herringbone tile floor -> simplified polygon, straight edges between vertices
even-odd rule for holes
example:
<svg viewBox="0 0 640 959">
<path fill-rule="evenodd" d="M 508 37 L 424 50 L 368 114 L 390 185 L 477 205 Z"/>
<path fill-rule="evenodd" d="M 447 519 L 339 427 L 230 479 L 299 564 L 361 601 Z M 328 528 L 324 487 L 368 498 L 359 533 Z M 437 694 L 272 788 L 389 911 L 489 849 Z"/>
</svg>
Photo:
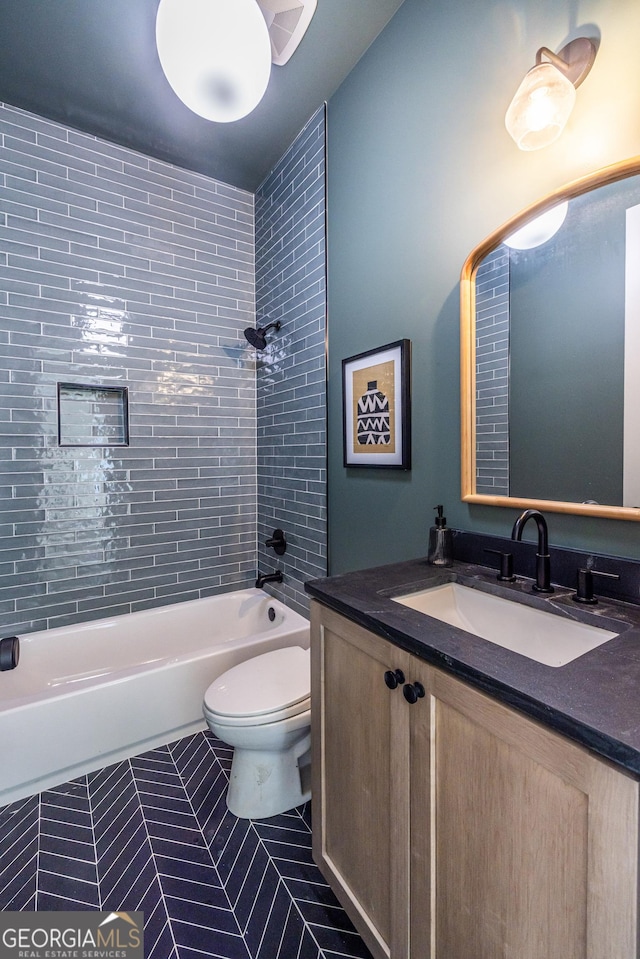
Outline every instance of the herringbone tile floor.
<svg viewBox="0 0 640 959">
<path fill-rule="evenodd" d="M 142 910 L 145 915 L 145 957 L 155 959 L 366 959 L 370 956 L 311 859 L 310 809 L 306 806 L 268 820 L 250 822 L 231 816 L 224 803 L 232 751 L 205 731 L 0 809 L 0 908 L 4 910 Z"/>
</svg>

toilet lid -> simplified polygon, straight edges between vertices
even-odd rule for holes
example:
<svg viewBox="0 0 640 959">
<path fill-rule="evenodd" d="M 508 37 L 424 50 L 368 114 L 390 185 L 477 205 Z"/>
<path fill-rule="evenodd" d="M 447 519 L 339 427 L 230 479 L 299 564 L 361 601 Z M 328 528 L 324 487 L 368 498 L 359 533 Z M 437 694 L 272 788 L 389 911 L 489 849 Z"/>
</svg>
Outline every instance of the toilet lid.
<svg viewBox="0 0 640 959">
<path fill-rule="evenodd" d="M 310 699 L 310 650 L 296 646 L 276 650 L 254 657 L 233 667 L 215 680 L 206 691 L 204 701 L 206 708 L 211 712 L 221 716 L 251 717 L 279 712 Z"/>
</svg>

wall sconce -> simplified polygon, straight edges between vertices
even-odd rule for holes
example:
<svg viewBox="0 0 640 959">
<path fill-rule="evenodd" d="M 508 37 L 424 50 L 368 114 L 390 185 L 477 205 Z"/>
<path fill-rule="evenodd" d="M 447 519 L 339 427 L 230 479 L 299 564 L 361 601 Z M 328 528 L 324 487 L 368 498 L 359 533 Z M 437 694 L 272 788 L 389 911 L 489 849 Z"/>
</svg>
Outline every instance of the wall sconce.
<svg viewBox="0 0 640 959">
<path fill-rule="evenodd" d="M 541 47 L 536 54 L 536 65 L 528 71 L 518 89 L 506 113 L 505 122 L 507 130 L 520 149 L 530 151 L 546 147 L 559 137 L 572 111 L 576 97 L 576 89 L 588 74 L 595 59 L 596 48 L 592 40 L 582 37 L 569 42 L 556 55 L 545 47 Z"/>
</svg>

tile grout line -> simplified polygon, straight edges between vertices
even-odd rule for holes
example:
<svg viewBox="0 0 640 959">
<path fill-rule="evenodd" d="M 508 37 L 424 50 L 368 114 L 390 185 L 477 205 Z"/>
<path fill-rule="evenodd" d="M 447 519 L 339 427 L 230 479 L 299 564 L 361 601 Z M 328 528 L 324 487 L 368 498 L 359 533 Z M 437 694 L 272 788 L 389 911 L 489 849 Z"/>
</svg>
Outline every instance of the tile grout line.
<svg viewBox="0 0 640 959">
<path fill-rule="evenodd" d="M 278 868 L 276 860 L 270 856 L 268 849 L 259 834 L 258 830 L 254 827 L 252 821 L 251 825 L 255 830 L 259 842 L 262 846 L 268 858 L 272 862 L 278 876 L 278 880 L 291 900 L 291 907 L 296 909 L 304 928 L 308 933 L 318 950 L 318 955 L 317 959 L 326 959 L 325 953 L 318 942 L 311 927 L 308 924 L 300 908 L 296 899 L 289 890 L 285 880 Z"/>
<path fill-rule="evenodd" d="M 276 875 L 278 880 L 275 892 L 270 904 L 267 918 L 264 924 L 264 929 L 257 948 L 256 959 L 259 956 L 269 924 L 269 920 L 273 912 L 276 903 L 279 890 L 283 885 L 282 880 L 279 874 Z"/>
<path fill-rule="evenodd" d="M 249 819 L 250 827 L 257 839 L 257 844 L 261 847 L 267 858 L 275 870 L 278 878 L 278 887 L 284 889 L 286 895 L 290 897 L 292 906 L 294 906 L 301 920 L 303 927 L 308 933 L 318 950 L 318 955 L 317 959 L 326 959 L 325 953 L 318 942 L 311 928 L 305 919 L 295 897 L 290 893 L 286 883 L 278 868 L 276 861 L 270 854 L 268 849 L 253 821 Z M 304 818 L 296 807 L 296 814 L 308 831 L 309 829 L 308 825 Z M 207 744 L 215 760 L 222 766 L 215 752 L 207 739 Z M 272 905 L 272 909 L 275 902 L 275 896 Z"/>
<path fill-rule="evenodd" d="M 136 796 L 139 806 L 144 829 L 149 847 L 151 857 L 158 882 L 158 886 L 162 903 L 164 908 L 175 955 L 179 959 L 179 953 L 174 933 L 172 922 L 167 905 L 164 890 L 160 881 L 160 875 L 151 838 L 144 813 L 144 807 L 141 798 L 131 759 L 127 759 L 126 762 L 130 772 Z"/>
<path fill-rule="evenodd" d="M 103 912 L 103 907 L 102 892 L 99 874 L 98 853 L 98 849 L 96 836 L 94 812 L 91 792 L 88 774 L 84 777 L 86 785 L 87 797 L 94 850 L 94 855 L 96 875 L 96 880 L 98 899 L 99 910 Z"/>
<path fill-rule="evenodd" d="M 157 945 L 161 938 L 163 933 L 163 929 L 160 929 L 156 938 L 153 943 L 150 944 L 145 942 L 145 953 L 148 957 L 152 955 Z M 164 906 L 159 899 L 154 908 L 150 914 L 150 916 L 153 916 L 155 912 L 161 905 Z M 151 883 L 145 892 L 145 896 L 151 886 Z"/>
<path fill-rule="evenodd" d="M 181 772 L 176 761 L 171 747 L 175 744 L 169 744 L 167 748 L 170 757 L 174 766 L 188 802 L 199 832 L 201 836 L 212 866 L 218 879 L 219 886 L 224 893 L 230 912 L 233 917 L 245 946 L 248 955 L 251 956 L 251 951 L 245 937 L 245 933 L 237 919 L 225 885 L 222 881 L 217 865 L 213 858 L 205 835 L 201 825 L 200 820 L 193 806 L 192 800 Z M 225 774 L 224 768 L 213 752 L 214 759 L 219 766 L 224 776 Z"/>
<path fill-rule="evenodd" d="M 109 845 L 104 848 L 101 856 L 98 856 L 98 846 L 96 841 L 96 870 L 98 881 L 98 893 L 101 903 L 103 899 L 102 892 L 102 887 L 106 881 L 110 871 L 114 867 L 114 862 L 109 866 L 100 879 L 100 870 L 105 857 L 117 842 L 120 835 L 134 819 L 138 812 L 144 821 L 144 815 L 139 805 L 138 810 L 134 809 L 131 814 L 118 833 L 110 840 Z M 140 868 L 138 874 L 134 876 L 129 888 L 133 888 L 140 877 L 143 873 L 152 857 L 150 848 L 148 849 L 149 857 Z M 98 818 L 103 819 L 110 815 L 111 803 L 109 811 Z M 145 896 L 151 887 L 151 882 L 145 891 Z M 148 834 L 147 842 L 150 847 Z M 144 895 L 140 900 L 144 900 Z"/>
<path fill-rule="evenodd" d="M 254 830 L 258 840 L 270 862 L 271 862 L 278 876 L 278 880 L 291 900 L 291 906 L 296 910 L 304 928 L 317 948 L 318 952 L 317 959 L 326 959 L 326 954 L 318 942 L 313 930 L 306 921 L 295 897 L 289 890 L 287 884 L 278 867 L 277 862 L 270 854 L 268 849 L 259 832 L 251 820 L 251 826 Z M 309 831 L 308 824 L 300 812 L 297 806 L 294 811 L 297 816 Z"/>
<path fill-rule="evenodd" d="M 227 784 L 227 790 L 229 783 L 229 777 L 221 760 L 215 750 L 210 739 L 204 733 L 204 741 L 208 754 L 219 767 L 222 775 Z M 235 827 L 231 829 L 223 847 L 220 850 L 220 856 L 217 858 L 222 858 L 226 851 L 228 845 L 232 839 Z M 240 854 L 239 848 L 232 865 L 232 869 Z M 224 796 L 220 799 L 226 803 L 226 799 Z M 234 817 L 238 823 L 241 821 Z M 209 848 L 208 842 L 206 847 Z"/>
<path fill-rule="evenodd" d="M 280 956 L 283 942 L 287 928 L 287 926 L 291 916 L 293 908 L 293 899 L 290 898 L 286 917 L 283 924 L 277 955 Z M 279 881 L 286 893 L 287 891 L 280 876 Z M 300 945 L 298 948 L 298 955 L 300 951 Z M 274 897 L 274 905 L 276 900 Z M 301 938 L 301 944 L 302 942 L 302 936 Z"/>
<path fill-rule="evenodd" d="M 99 859 L 98 860 L 97 849 L 96 847 L 96 857 L 98 865 L 107 854 L 118 841 L 120 836 L 136 816 L 136 810 L 134 809 L 126 822 L 121 827 L 118 833 L 114 835 L 109 843 L 104 849 Z"/>
<path fill-rule="evenodd" d="M 38 793 L 37 812 L 37 840 L 36 863 L 35 882 L 34 905 L 34 910 L 38 912 L 39 886 L 41 851 L 42 821 L 42 792 Z"/>
</svg>

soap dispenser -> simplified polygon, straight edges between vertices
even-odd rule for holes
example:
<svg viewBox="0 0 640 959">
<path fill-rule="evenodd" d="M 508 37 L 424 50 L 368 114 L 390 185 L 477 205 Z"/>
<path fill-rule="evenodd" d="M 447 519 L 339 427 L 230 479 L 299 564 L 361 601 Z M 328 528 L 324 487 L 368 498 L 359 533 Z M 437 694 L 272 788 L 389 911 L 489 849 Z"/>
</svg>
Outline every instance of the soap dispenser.
<svg viewBox="0 0 640 959">
<path fill-rule="evenodd" d="M 442 567 L 446 567 L 452 565 L 453 559 L 453 551 L 452 532 L 446 525 L 446 517 L 443 516 L 443 506 L 439 505 L 433 508 L 438 512 L 435 521 L 435 525 L 430 528 L 428 552 L 427 561 L 432 565 Z"/>
</svg>

